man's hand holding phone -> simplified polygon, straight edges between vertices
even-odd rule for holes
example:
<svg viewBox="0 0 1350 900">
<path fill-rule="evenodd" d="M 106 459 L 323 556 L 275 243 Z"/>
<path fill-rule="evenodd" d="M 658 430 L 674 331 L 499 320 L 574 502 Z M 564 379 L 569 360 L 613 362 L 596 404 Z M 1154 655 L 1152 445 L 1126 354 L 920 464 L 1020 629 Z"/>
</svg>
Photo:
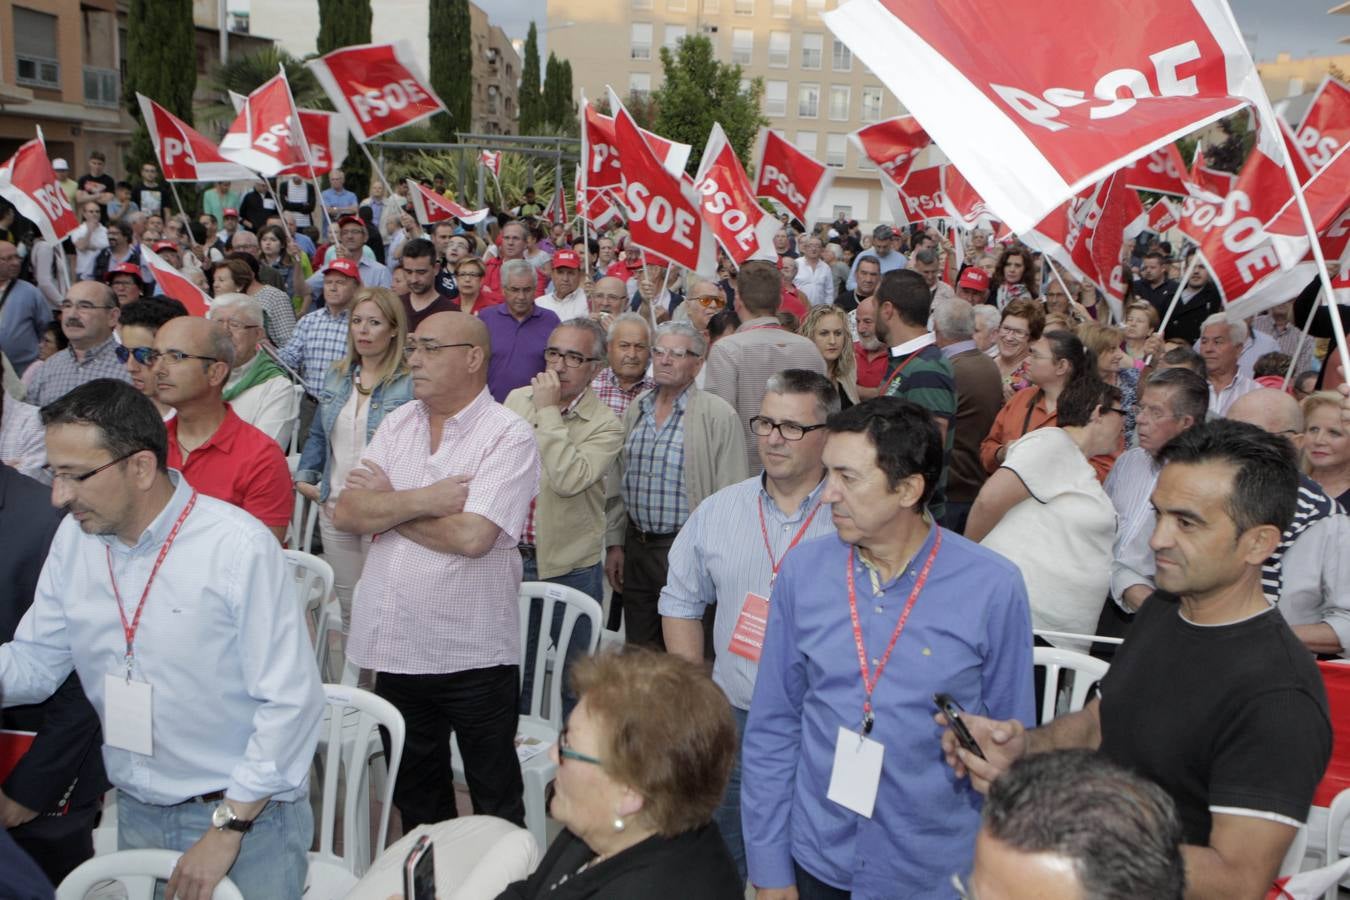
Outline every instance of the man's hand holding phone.
<svg viewBox="0 0 1350 900">
<path fill-rule="evenodd" d="M 944 713 L 940 712 L 933 717 L 938 724 L 945 726 L 941 739 L 945 759 L 959 777 L 968 775 L 973 786 L 980 794 L 987 794 L 990 784 L 1015 761 L 1026 753 L 1028 748 L 1028 737 L 1025 727 L 1016 720 L 999 721 L 967 713 L 960 713 L 960 719 L 984 755 L 984 759 L 964 748 Z"/>
</svg>

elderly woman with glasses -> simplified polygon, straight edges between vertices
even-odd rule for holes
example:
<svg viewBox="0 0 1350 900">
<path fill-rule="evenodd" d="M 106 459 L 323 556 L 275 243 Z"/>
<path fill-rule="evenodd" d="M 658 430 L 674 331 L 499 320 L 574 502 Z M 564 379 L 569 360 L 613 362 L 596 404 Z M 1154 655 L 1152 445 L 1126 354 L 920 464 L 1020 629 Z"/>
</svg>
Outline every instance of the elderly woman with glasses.
<svg viewBox="0 0 1350 900">
<path fill-rule="evenodd" d="M 340 492 L 383 417 L 412 398 L 412 384 L 403 353 L 408 331 L 402 301 L 387 288 L 367 288 L 356 291 L 350 316 L 346 356 L 336 362 L 326 376 L 317 411 L 295 475 L 297 491 L 320 506 L 319 526 L 326 556 L 334 571 L 336 592 L 342 607 L 344 630 L 350 619 L 352 594 L 362 568 L 371 537 L 339 531 L 331 519 Z"/>
<path fill-rule="evenodd" d="M 1015 392 L 1031 385 L 1027 374 L 1030 361 L 1030 345 L 1041 338 L 1045 322 L 1045 314 L 1040 304 L 1033 299 L 1018 299 L 1010 302 L 1002 311 L 996 342 L 987 353 L 995 362 L 1003 381 L 1003 390 L 1005 403 Z"/>
<path fill-rule="evenodd" d="M 550 815 L 564 826 L 529 879 L 508 886 L 497 900 L 581 900 L 585 898 L 641 898 L 645 900 L 741 900 L 746 893 L 712 816 L 726 787 L 736 748 L 735 724 L 725 696 L 699 667 L 677 656 L 639 649 L 588 658 L 576 666 L 573 682 L 580 699 L 551 753 L 557 766 Z"/>
</svg>

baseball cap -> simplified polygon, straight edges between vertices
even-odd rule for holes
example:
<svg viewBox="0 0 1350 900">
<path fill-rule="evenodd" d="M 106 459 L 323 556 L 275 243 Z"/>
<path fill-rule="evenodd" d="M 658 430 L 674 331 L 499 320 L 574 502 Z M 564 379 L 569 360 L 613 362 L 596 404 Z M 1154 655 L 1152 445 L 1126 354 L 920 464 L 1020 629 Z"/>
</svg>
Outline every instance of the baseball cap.
<svg viewBox="0 0 1350 900">
<path fill-rule="evenodd" d="M 239 216 L 238 210 L 234 208 L 225 208 L 222 215 L 224 217 L 234 217 L 238 218 Z"/>
<path fill-rule="evenodd" d="M 574 251 L 567 249 L 559 249 L 553 254 L 552 261 L 553 268 L 566 268 L 579 269 L 581 264 L 578 256 Z"/>
<path fill-rule="evenodd" d="M 961 274 L 958 280 L 957 287 L 981 291 L 987 291 L 990 286 L 990 276 L 982 269 L 975 266 L 968 266 Z"/>
<path fill-rule="evenodd" d="M 895 236 L 893 229 L 888 225 L 883 224 L 876 226 L 873 230 L 872 235 L 874 239 L 878 239 L 887 240 L 891 239 Z"/>
<path fill-rule="evenodd" d="M 366 222 L 358 216 L 349 214 L 340 217 L 338 221 L 338 228 L 350 224 L 355 224 L 365 228 L 366 226 Z"/>
<path fill-rule="evenodd" d="M 323 270 L 324 275 L 330 272 L 336 272 L 353 279 L 359 284 L 361 283 L 361 277 L 357 263 L 345 258 L 334 258 L 327 263 Z"/>
<path fill-rule="evenodd" d="M 180 252 L 179 246 L 172 241 L 164 240 L 153 242 L 151 246 L 153 252 L 158 253 L 167 251 Z"/>
<path fill-rule="evenodd" d="M 52 168 L 57 171 L 69 171 L 69 163 L 63 158 L 57 158 L 52 161 Z"/>
<path fill-rule="evenodd" d="M 136 279 L 139 284 L 144 284 L 140 268 L 138 265 L 128 262 L 124 262 L 109 268 L 104 277 L 105 282 L 111 283 L 114 277 L 118 275 L 128 275 Z"/>
</svg>

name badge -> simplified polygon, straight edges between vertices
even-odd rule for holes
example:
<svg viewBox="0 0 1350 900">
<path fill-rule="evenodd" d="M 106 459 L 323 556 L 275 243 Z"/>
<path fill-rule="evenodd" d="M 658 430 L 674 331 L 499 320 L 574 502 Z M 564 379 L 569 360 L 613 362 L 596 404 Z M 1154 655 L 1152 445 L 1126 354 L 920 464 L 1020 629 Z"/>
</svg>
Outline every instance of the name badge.
<svg viewBox="0 0 1350 900">
<path fill-rule="evenodd" d="M 147 756 L 153 755 L 152 720 L 152 689 L 149 683 L 134 680 L 128 681 L 124 675 L 108 674 L 105 678 L 104 716 L 103 727 L 105 743 L 112 747 Z"/>
<path fill-rule="evenodd" d="M 879 786 L 885 745 L 841 726 L 838 733 L 827 798 L 867 818 L 871 818 Z"/>
<path fill-rule="evenodd" d="M 748 592 L 745 598 L 729 644 L 729 651 L 754 663 L 758 664 L 760 660 L 765 636 L 769 611 L 769 602 L 767 598 Z"/>
</svg>

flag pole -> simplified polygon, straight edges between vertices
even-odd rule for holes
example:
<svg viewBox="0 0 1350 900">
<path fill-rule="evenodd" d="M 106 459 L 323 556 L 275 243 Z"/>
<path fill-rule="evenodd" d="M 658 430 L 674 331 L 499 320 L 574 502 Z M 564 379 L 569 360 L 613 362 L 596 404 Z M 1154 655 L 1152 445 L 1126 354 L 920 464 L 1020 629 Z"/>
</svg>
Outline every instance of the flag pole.
<svg viewBox="0 0 1350 900">
<path fill-rule="evenodd" d="M 390 203 L 395 195 L 393 188 L 379 165 L 375 160 L 364 142 L 358 141 L 357 143 L 370 163 L 372 168 L 383 184 L 390 199 Z M 376 223 L 378 228 L 379 223 Z"/>
<path fill-rule="evenodd" d="M 1200 252 L 1198 246 L 1192 253 L 1191 258 L 1181 276 L 1178 286 L 1156 333 L 1164 334 L 1166 327 L 1169 323 L 1178 304 L 1182 293 L 1194 268 L 1200 259 Z"/>
<path fill-rule="evenodd" d="M 333 220 L 326 207 L 323 203 L 322 190 L 310 156 L 307 136 L 305 135 L 302 121 L 299 115 L 283 64 L 279 64 L 279 70 L 282 80 L 286 87 L 287 95 L 293 126 L 291 130 L 291 137 L 293 144 L 297 134 L 303 162 L 312 183 L 316 189 L 316 201 L 322 210 L 331 242 L 336 242 L 332 236 L 333 228 Z"/>
<path fill-rule="evenodd" d="M 288 243 L 294 242 L 294 237 L 286 221 L 283 208 L 280 200 L 272 185 L 270 180 L 261 173 L 257 173 L 260 180 L 262 180 L 269 193 L 272 197 L 275 204 L 282 229 L 287 238 Z"/>
<path fill-rule="evenodd" d="M 192 233 L 190 225 L 190 221 L 187 217 L 185 209 L 177 192 L 175 182 L 172 180 L 166 179 L 178 210 L 179 217 L 183 220 L 189 239 L 191 246 L 195 249 L 198 245 Z"/>
<path fill-rule="evenodd" d="M 1290 366 L 1287 372 L 1282 386 L 1283 390 L 1288 391 L 1291 383 L 1297 373 L 1298 361 L 1305 343 L 1312 323 L 1320 304 L 1313 302 L 1292 356 Z"/>
</svg>

